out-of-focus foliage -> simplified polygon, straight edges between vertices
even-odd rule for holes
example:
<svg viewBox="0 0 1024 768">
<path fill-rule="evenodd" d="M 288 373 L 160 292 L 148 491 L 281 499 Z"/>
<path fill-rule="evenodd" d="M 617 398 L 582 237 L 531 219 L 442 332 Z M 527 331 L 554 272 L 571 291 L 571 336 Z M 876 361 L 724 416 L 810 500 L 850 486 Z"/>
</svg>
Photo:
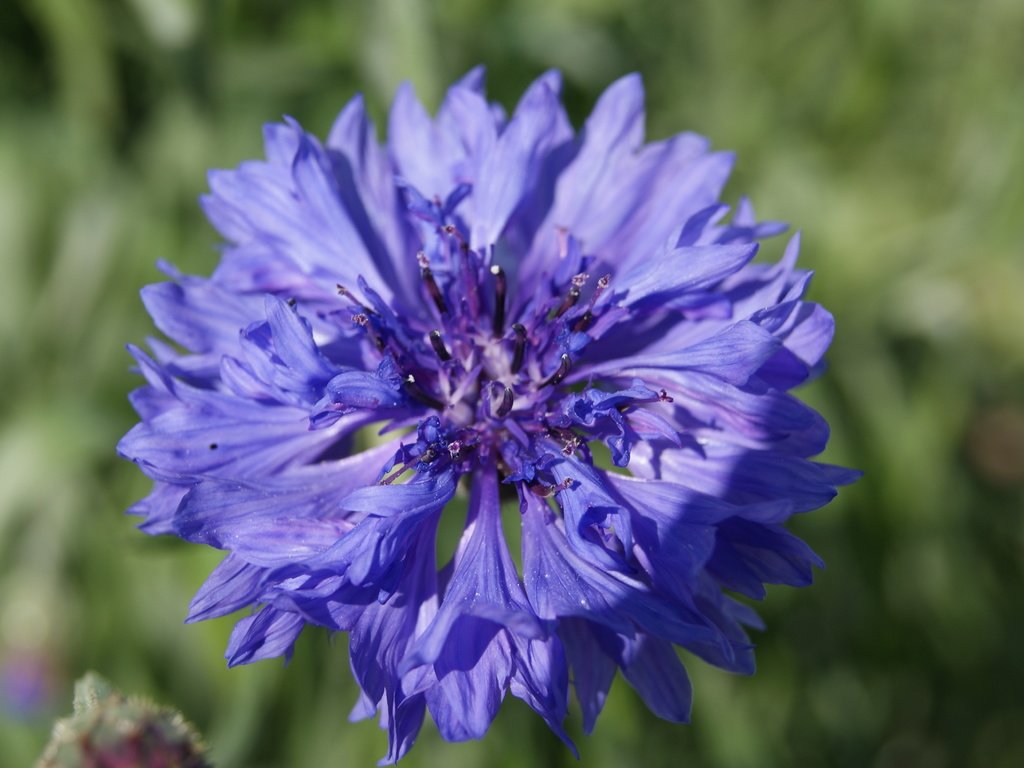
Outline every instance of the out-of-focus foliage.
<svg viewBox="0 0 1024 768">
<path fill-rule="evenodd" d="M 27 767 L 38 755 L 76 677 L 94 667 L 118 685 L 180 708 L 207 736 L 213 760 L 222 768 L 369 765 L 384 752 L 384 738 L 373 725 L 344 722 L 355 695 L 346 667 L 344 638 L 308 631 L 288 669 L 272 662 L 226 671 L 221 656 L 231 620 L 183 626 L 188 600 L 218 554 L 140 535 L 121 511 L 146 491 L 146 480 L 114 456 L 113 445 L 134 420 L 124 394 L 137 384 L 122 346 L 152 333 L 136 291 L 160 277 L 154 262 L 171 259 L 186 271 L 209 273 L 216 260 L 216 240 L 196 205 L 208 167 L 231 166 L 260 152 L 260 124 L 288 113 L 322 134 L 353 92 L 362 89 L 380 119 L 396 84 L 409 77 L 432 105 L 445 84 L 479 61 L 489 65 L 490 94 L 507 104 L 545 67 L 564 69 L 569 107 L 579 121 L 603 86 L 623 72 L 640 70 L 648 86 L 651 137 L 691 127 L 739 154 L 734 194 L 749 193 L 763 217 L 790 220 L 805 230 L 803 263 L 820 271 L 812 291 L 839 319 L 831 370 L 805 392 L 834 425 L 829 459 L 865 469 L 868 475 L 829 508 L 799 521 L 799 531 L 829 563 L 812 590 L 774 590 L 765 607 L 757 676 L 738 679 L 694 662 L 695 709 L 689 728 L 658 722 L 619 680 L 595 735 L 581 742 L 584 766 L 807 766 L 1015 766 L 1024 764 L 1024 668 L 1018 657 L 1024 625 L 1024 194 L 1024 4 L 1013 0 L 936 3 L 925 0 L 867 0 L 858 3 L 594 0 L 283 2 L 256 0 L 7 0 L 0 4 L 0 695 L 0 766 Z M 524 707 L 512 704 L 483 742 L 449 746 L 428 728 L 405 765 L 573 766 L 571 757 Z"/>
</svg>

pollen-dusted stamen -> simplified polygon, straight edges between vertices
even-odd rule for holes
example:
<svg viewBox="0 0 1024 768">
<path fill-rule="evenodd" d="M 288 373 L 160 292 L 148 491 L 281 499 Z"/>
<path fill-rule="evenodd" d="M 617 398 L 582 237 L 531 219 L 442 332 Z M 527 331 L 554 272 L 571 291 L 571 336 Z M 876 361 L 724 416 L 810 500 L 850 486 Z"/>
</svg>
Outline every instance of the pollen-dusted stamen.
<svg viewBox="0 0 1024 768">
<path fill-rule="evenodd" d="M 493 317 L 493 335 L 498 338 L 502 335 L 504 327 L 506 301 L 507 287 L 507 280 L 504 270 L 498 265 L 491 265 L 490 272 L 495 278 L 495 305 Z"/>
<path fill-rule="evenodd" d="M 441 315 L 448 315 L 448 309 L 443 295 L 435 280 L 429 265 L 429 261 L 424 253 L 421 252 L 417 254 L 417 258 L 421 271 L 421 276 L 426 286 L 427 291 Z"/>
<path fill-rule="evenodd" d="M 441 335 L 440 331 L 435 329 L 429 333 L 429 340 L 432 347 L 440 360 L 444 362 L 451 359 L 451 355 L 445 345 Z"/>
<path fill-rule="evenodd" d="M 413 374 L 408 374 L 404 381 L 404 385 L 407 392 L 412 398 L 431 408 L 438 410 L 444 410 L 445 406 L 442 402 L 421 387 L 417 382 Z"/>
<path fill-rule="evenodd" d="M 503 418 L 509 414 L 514 404 L 514 393 L 511 387 L 506 385 L 502 393 L 500 402 L 492 414 L 497 418 Z"/>
<path fill-rule="evenodd" d="M 571 282 L 571 286 L 565 298 L 560 306 L 554 312 L 552 319 L 556 319 L 562 316 L 574 306 L 579 300 L 581 293 L 581 288 L 589 278 L 589 275 L 585 273 L 579 273 L 572 278 Z"/>
<path fill-rule="evenodd" d="M 352 316 L 352 322 L 364 329 L 376 348 L 383 351 L 385 345 L 384 341 L 376 331 L 367 314 L 361 312 Z"/>
<path fill-rule="evenodd" d="M 562 353 L 558 369 L 546 380 L 540 384 L 540 388 L 556 385 L 562 381 L 571 369 L 572 361 L 570 357 L 567 353 Z"/>
<path fill-rule="evenodd" d="M 515 336 L 513 355 L 511 363 L 511 373 L 518 373 L 522 366 L 524 358 L 527 338 L 527 332 L 525 326 L 520 323 L 514 323 L 512 326 Z"/>
<path fill-rule="evenodd" d="M 469 244 L 455 225 L 451 224 L 448 224 L 443 227 L 444 232 L 455 239 L 459 245 L 461 250 L 466 251 L 469 249 Z"/>
<path fill-rule="evenodd" d="M 570 477 L 566 477 L 562 481 L 555 485 L 545 485 L 540 483 L 536 483 L 529 486 L 531 491 L 536 495 L 542 498 L 549 498 L 566 489 L 573 485 L 574 479 Z"/>
<path fill-rule="evenodd" d="M 336 283 L 336 288 L 338 295 L 346 298 L 362 310 L 362 312 L 368 315 L 375 314 L 373 310 L 360 300 L 346 287 L 339 283 Z"/>
</svg>

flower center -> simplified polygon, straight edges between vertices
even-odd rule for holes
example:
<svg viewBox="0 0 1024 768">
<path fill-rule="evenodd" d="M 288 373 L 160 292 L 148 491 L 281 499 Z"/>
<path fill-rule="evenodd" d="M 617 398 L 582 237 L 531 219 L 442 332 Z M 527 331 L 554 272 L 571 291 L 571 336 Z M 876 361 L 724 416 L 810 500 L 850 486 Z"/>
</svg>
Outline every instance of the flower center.
<svg viewBox="0 0 1024 768">
<path fill-rule="evenodd" d="M 506 270 L 469 247 L 464 236 L 453 224 L 438 226 L 432 251 L 417 254 L 420 273 L 421 311 L 398 316 L 363 283 L 359 284 L 368 304 L 340 285 L 339 293 L 353 304 L 353 319 L 379 354 L 394 360 L 406 395 L 432 412 L 444 446 L 457 442 L 459 455 L 497 450 L 511 438 L 526 447 L 538 436 L 553 436 L 574 451 L 580 440 L 566 429 L 553 427 L 547 419 L 553 398 L 563 393 L 561 386 L 591 338 L 586 332 L 601 314 L 599 302 L 609 283 L 609 275 L 596 280 L 582 270 L 584 260 L 566 236 L 561 273 L 546 274 L 536 296 L 514 296 Z M 438 444 L 431 449 L 441 454 Z"/>
</svg>

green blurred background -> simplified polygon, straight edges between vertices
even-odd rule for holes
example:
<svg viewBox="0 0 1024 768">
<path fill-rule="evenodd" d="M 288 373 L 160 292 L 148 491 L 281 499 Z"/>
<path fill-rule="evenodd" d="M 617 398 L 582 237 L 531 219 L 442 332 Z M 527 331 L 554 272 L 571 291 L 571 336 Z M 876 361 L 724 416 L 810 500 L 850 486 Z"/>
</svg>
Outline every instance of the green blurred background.
<svg viewBox="0 0 1024 768">
<path fill-rule="evenodd" d="M 273 661 L 227 671 L 221 656 L 232 620 L 182 625 L 189 598 L 218 559 L 217 552 L 139 534 L 121 511 L 148 490 L 140 472 L 115 458 L 114 443 L 135 421 L 125 395 L 135 384 L 123 346 L 152 332 L 137 289 L 161 278 L 153 263 L 168 258 L 187 271 L 209 273 L 216 262 L 216 238 L 197 207 L 208 167 L 228 167 L 261 153 L 260 125 L 288 113 L 322 136 L 347 98 L 363 90 L 380 124 L 397 83 L 408 78 L 432 107 L 447 83 L 480 61 L 489 67 L 490 94 L 510 107 L 531 78 L 550 66 L 564 69 L 570 113 L 578 125 L 604 85 L 636 69 L 647 81 L 650 137 L 695 129 L 740 156 L 728 198 L 749 193 L 763 217 L 785 219 L 804 231 L 803 265 L 818 270 L 812 292 L 839 320 L 829 373 L 804 391 L 834 425 L 828 459 L 864 469 L 867 476 L 827 509 L 798 520 L 796 528 L 829 563 L 810 590 L 774 589 L 765 605 L 757 676 L 740 679 L 692 662 L 696 700 L 691 727 L 658 722 L 620 679 L 594 736 L 580 741 L 584 766 L 1024 766 L 1024 298 L 1024 4 L 1020 0 L 820 2 L 570 0 L 315 2 L 164 0 L 3 0 L 0 9 L 0 767 L 28 767 L 40 753 L 52 718 L 69 710 L 72 679 L 93 668 L 122 688 L 177 706 L 205 733 L 220 768 L 371 765 L 385 750 L 376 725 L 345 722 L 354 698 L 343 638 L 307 631 L 289 668 Z M 428 724 L 405 766 L 570 766 L 575 762 L 524 706 L 509 700 L 485 741 L 447 745 Z"/>
</svg>

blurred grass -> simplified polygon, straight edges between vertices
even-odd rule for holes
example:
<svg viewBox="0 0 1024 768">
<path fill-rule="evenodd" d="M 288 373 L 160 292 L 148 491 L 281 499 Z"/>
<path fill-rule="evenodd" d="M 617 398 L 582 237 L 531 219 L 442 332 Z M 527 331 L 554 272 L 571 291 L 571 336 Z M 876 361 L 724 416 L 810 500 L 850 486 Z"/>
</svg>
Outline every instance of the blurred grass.
<svg viewBox="0 0 1024 768">
<path fill-rule="evenodd" d="M 491 95 L 511 106 L 529 80 L 551 65 L 565 70 L 569 109 L 578 124 L 603 86 L 623 72 L 640 70 L 647 84 L 652 138 L 691 128 L 739 154 L 732 194 L 748 193 L 764 217 L 786 219 L 805 231 L 803 264 L 818 270 L 812 295 L 835 312 L 839 328 L 828 375 L 804 391 L 834 426 L 828 459 L 863 468 L 868 476 L 827 509 L 795 525 L 830 565 L 811 590 L 772 590 L 755 678 L 735 678 L 694 662 L 695 709 L 689 728 L 660 723 L 619 680 L 595 735 L 581 742 L 584 765 L 801 766 L 1015 766 L 1024 764 L 1024 665 L 1019 660 L 1024 551 L 1024 227 L 1024 4 L 1010 0 L 934 4 L 919 0 L 867 0 L 861 3 L 583 0 L 487 0 L 276 3 L 269 0 L 10 0 L 0 5 L 0 547 L 0 670 L 37 670 L 41 694 L 20 704 L 0 701 L 0 766 L 25 767 L 40 753 L 52 717 L 69 709 L 71 680 L 93 667 L 119 686 L 179 707 L 206 733 L 219 766 L 367 765 L 384 753 L 384 739 L 374 725 L 344 722 L 354 698 L 342 638 L 308 631 L 287 671 L 274 662 L 226 671 L 221 656 L 231 621 L 182 626 L 188 600 L 217 559 L 216 553 L 140 535 L 120 512 L 147 489 L 138 472 L 115 458 L 112 446 L 135 420 L 124 396 L 136 384 L 122 346 L 152 332 L 136 290 L 160 277 L 153 263 L 168 258 L 187 271 L 209 273 L 216 260 L 216 239 L 195 205 L 209 167 L 229 167 L 260 152 L 260 124 L 288 113 L 322 135 L 348 97 L 362 89 L 380 119 L 397 84 L 408 77 L 431 105 L 451 80 L 479 61 L 488 64 Z M 484 742 L 449 746 L 428 726 L 407 765 L 508 766 L 575 764 L 526 707 L 510 703 Z"/>
</svg>

